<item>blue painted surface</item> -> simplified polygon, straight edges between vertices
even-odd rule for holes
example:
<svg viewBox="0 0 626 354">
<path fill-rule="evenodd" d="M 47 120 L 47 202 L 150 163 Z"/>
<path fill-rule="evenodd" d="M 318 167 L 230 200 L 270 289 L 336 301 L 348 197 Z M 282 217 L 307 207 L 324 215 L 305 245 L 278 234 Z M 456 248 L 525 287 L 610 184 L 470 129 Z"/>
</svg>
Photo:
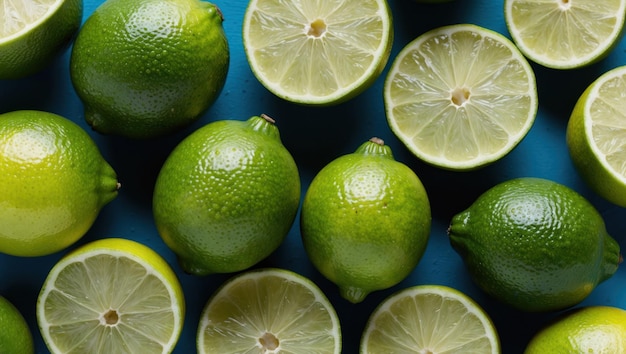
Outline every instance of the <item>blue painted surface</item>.
<svg viewBox="0 0 626 354">
<path fill-rule="evenodd" d="M 310 278 L 320 286 L 336 308 L 343 326 L 344 353 L 357 353 L 361 333 L 370 314 L 377 304 L 393 292 L 416 284 L 443 284 L 459 289 L 474 298 L 491 316 L 500 334 L 504 353 L 520 353 L 532 335 L 555 314 L 528 314 L 513 310 L 490 299 L 472 283 L 459 256 L 451 249 L 445 232 L 452 216 L 464 209 L 480 194 L 495 184 L 515 177 L 530 176 L 547 178 L 569 186 L 588 198 L 604 216 L 609 231 L 625 250 L 626 246 L 626 211 L 603 200 L 586 187 L 572 166 L 565 143 L 565 127 L 574 104 L 586 86 L 607 70 L 626 63 L 626 45 L 623 41 L 605 60 L 580 70 L 558 71 L 533 65 L 537 78 L 540 105 L 537 120 L 527 137 L 504 159 L 483 169 L 468 173 L 448 172 L 423 164 L 410 154 L 392 134 L 386 123 L 382 98 L 382 84 L 386 71 L 371 88 L 355 99 L 331 108 L 304 107 L 281 101 L 262 87 L 251 73 L 243 51 L 241 27 L 246 4 L 245 0 L 214 0 L 225 16 L 224 27 L 231 47 L 231 66 L 225 88 L 217 101 L 197 123 L 174 136 L 150 142 L 132 141 L 98 134 L 90 130 L 84 122 L 82 106 L 71 85 L 68 70 L 69 51 L 40 73 L 32 77 L 14 81 L 0 81 L 0 113 L 21 109 L 37 109 L 60 114 L 80 124 L 91 134 L 105 157 L 117 172 L 123 186 L 116 200 L 106 206 L 88 234 L 71 248 L 102 237 L 122 237 L 137 240 L 155 249 L 169 262 L 178 274 L 184 289 L 187 306 L 185 326 L 175 353 L 194 353 L 196 329 L 200 313 L 208 298 L 229 275 L 198 277 L 184 274 L 156 232 L 151 213 L 151 197 L 153 184 L 160 167 L 169 152 L 181 139 L 202 125 L 221 119 L 246 119 L 250 116 L 265 113 L 275 118 L 285 145 L 294 155 L 301 172 L 303 196 L 315 173 L 334 158 L 353 151 L 363 142 L 373 136 L 381 137 L 392 149 L 397 159 L 414 169 L 426 187 L 432 205 L 433 221 L 428 248 L 420 263 L 406 280 L 391 289 L 370 294 L 361 304 L 350 304 L 339 296 L 336 287 L 317 272 L 308 260 L 302 247 L 297 220 L 282 247 L 256 267 L 270 266 L 291 269 Z M 459 23 L 473 23 L 499 32 L 509 37 L 503 17 L 502 0 L 458 0 L 450 3 L 426 5 L 407 0 L 389 0 L 393 12 L 395 37 L 391 61 L 403 46 L 425 31 L 443 25 Z M 37 353 L 48 353 L 38 331 L 34 312 L 37 294 L 49 270 L 67 250 L 49 256 L 34 258 L 23 258 L 0 255 L 0 293 L 16 304 L 26 317 L 35 337 Z M 580 306 L 601 304 L 626 308 L 626 269 L 623 265 L 614 276 L 599 286 Z M 96 9 L 102 0 L 85 0 L 83 21 Z"/>
</svg>

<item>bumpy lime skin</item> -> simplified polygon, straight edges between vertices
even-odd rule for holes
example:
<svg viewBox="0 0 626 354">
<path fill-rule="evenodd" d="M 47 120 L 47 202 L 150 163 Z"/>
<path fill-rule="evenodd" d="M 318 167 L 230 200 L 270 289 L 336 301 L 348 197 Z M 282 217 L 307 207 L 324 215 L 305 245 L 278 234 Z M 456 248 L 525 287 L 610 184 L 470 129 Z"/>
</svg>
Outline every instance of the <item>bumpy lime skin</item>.
<svg viewBox="0 0 626 354">
<path fill-rule="evenodd" d="M 281 142 L 278 129 L 271 118 L 254 116 L 246 121 L 230 120 L 215 121 L 197 130 L 181 142 L 172 152 L 164 164 L 158 176 L 153 197 L 153 209 L 156 226 L 162 239 L 177 255 L 182 268 L 188 273 L 196 275 L 206 275 L 214 273 L 229 273 L 247 269 L 270 255 L 282 242 L 290 230 L 298 210 L 300 198 L 300 182 L 298 168 L 290 153 Z"/>
<path fill-rule="evenodd" d="M 167 1 L 153 0 L 108 0 L 98 7 L 86 21 L 79 33 L 74 44 L 70 61 L 70 72 L 73 85 L 85 108 L 85 118 L 95 131 L 105 134 L 119 135 L 133 139 L 146 139 L 157 138 L 177 131 L 193 123 L 216 101 L 224 86 L 229 68 L 230 55 L 228 42 L 222 24 L 223 20 L 222 13 L 215 4 L 198 0 Z"/>
<path fill-rule="evenodd" d="M 448 231 L 451 245 L 462 257 L 475 283 L 487 293 L 504 303 L 523 311 L 540 312 L 560 310 L 577 304 L 586 298 L 598 284 L 613 275 L 622 259 L 619 245 L 607 232 L 602 217 L 586 199 L 568 187 L 552 181 L 538 178 L 519 178 L 498 184 L 484 193 L 467 209 L 454 216 Z"/>
<path fill-rule="evenodd" d="M 34 343 L 31 331 L 25 319 L 16 307 L 4 297 L 0 295 L 0 353 L 13 354 L 34 354 Z"/>
<path fill-rule="evenodd" d="M 342 297 L 353 303 L 360 303 L 372 291 L 386 289 L 399 283 L 413 271 L 423 255 L 428 241 L 431 223 L 431 211 L 426 191 L 417 175 L 407 166 L 395 160 L 389 147 L 371 140 L 361 145 L 354 153 L 341 156 L 327 164 L 313 179 L 303 201 L 300 223 L 302 240 L 309 258 L 317 269 L 327 278 L 338 285 Z"/>
<path fill-rule="evenodd" d="M 5 43 L 1 44 L 0 53 L 0 79 L 18 79 L 35 74 L 50 65 L 53 60 L 67 50 L 77 34 L 81 24 L 83 15 L 83 0 L 66 0 L 47 21 L 44 26 L 36 27 L 27 34 L 28 38 L 20 37 L 11 38 Z"/>
</svg>

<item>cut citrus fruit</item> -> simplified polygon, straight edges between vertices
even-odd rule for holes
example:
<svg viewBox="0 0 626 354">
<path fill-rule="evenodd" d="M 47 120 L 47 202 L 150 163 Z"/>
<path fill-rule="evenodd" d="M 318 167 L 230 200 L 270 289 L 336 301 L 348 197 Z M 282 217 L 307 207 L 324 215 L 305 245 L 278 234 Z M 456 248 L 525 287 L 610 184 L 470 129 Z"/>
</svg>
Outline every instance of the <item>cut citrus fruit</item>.
<svg viewBox="0 0 626 354">
<path fill-rule="evenodd" d="M 418 158 L 432 165 L 451 170 L 471 170 L 493 163 L 508 154 L 527 134 L 535 120 L 538 104 L 535 76 L 529 64 L 512 42 L 498 33 L 472 24 L 460 24 L 436 28 L 423 34 L 404 47 L 394 61 L 386 78 L 384 89 L 384 100 L 388 123 L 394 133 Z"/>
<path fill-rule="evenodd" d="M 22 0 L 20 1 L 3 1 L 0 7 L 0 18 L 4 19 L 0 25 L 0 79 L 14 79 L 30 75 L 42 69 L 56 56 L 66 49 L 81 24 L 83 8 L 82 0 Z"/>
<path fill-rule="evenodd" d="M 341 330 L 336 312 L 322 291 L 310 280 L 289 270 L 268 268 L 249 271 L 240 274 L 225 282 L 208 302 L 202 313 L 198 330 L 197 341 L 198 353 L 337 353 L 341 353 Z"/>
<path fill-rule="evenodd" d="M 388 60 L 392 44 L 392 22 L 391 13 L 386 0 L 342 0 L 338 1 L 276 0 L 251 0 L 247 8 L 243 23 L 243 39 L 246 54 L 253 73 L 266 88 L 277 96 L 289 101 L 313 105 L 327 105 L 339 103 L 355 96 L 370 86 L 380 75 Z"/>
<path fill-rule="evenodd" d="M 69 253 L 53 267 L 44 283 L 37 302 L 37 319 L 41 333 L 51 353 L 170 353 L 178 340 L 183 325 L 184 309 L 184 299 L 181 286 L 175 274 L 163 258 L 151 249 L 135 241 L 114 238 L 93 241 Z"/>
<path fill-rule="evenodd" d="M 570 155 L 576 168 L 586 183 L 598 194 L 614 204 L 626 207 L 626 101 L 623 96 L 626 91 L 626 66 L 621 66 L 607 72 L 595 80 L 585 91 L 578 100 L 568 122 L 566 137 Z"/>
<path fill-rule="evenodd" d="M 418 285 L 400 291 L 385 299 L 374 311 L 368 321 L 362 337 L 360 350 L 361 354 L 374 353 L 395 353 L 404 352 L 427 353 L 500 353 L 500 343 L 498 334 L 490 318 L 479 305 L 468 296 L 453 288 L 437 285 Z"/>
<path fill-rule="evenodd" d="M 626 12 L 626 0 L 609 0 L 605 1 L 589 0 L 572 1 L 568 0 L 505 0 L 505 18 L 507 26 L 513 40 L 524 55 L 531 60 L 546 67 L 557 69 L 569 69 L 578 68 L 598 61 L 606 56 L 620 40 L 623 29 Z"/>
</svg>

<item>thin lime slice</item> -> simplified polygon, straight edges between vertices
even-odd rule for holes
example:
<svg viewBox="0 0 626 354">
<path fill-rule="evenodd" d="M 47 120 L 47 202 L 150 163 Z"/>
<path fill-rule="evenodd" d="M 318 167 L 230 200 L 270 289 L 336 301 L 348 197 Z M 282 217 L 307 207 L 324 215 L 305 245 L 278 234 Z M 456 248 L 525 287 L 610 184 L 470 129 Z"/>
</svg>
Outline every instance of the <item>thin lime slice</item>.
<svg viewBox="0 0 626 354">
<path fill-rule="evenodd" d="M 572 69 L 591 64 L 605 57 L 615 47 L 622 35 L 626 13 L 626 0 L 554 0 L 550 1 L 542 0 L 505 0 L 505 19 L 512 38 L 519 48 L 530 60 L 547 67 L 557 69 Z"/>
<path fill-rule="evenodd" d="M 202 313 L 198 330 L 197 341 L 198 353 L 330 353 L 339 354 L 341 350 L 341 335 L 340 326 L 336 312 L 321 290 L 309 280 L 291 271 L 279 269 L 261 269 L 242 273 L 230 279 L 211 297 Z"/>
<path fill-rule="evenodd" d="M 67 48 L 74 35 L 78 30 L 82 19 L 82 0 L 8 0 L 0 4 L 0 46 L 0 79 L 11 79 L 20 78 L 35 73 L 51 62 L 54 57 Z"/>
<path fill-rule="evenodd" d="M 623 96 L 626 91 L 626 66 L 622 66 L 613 69 L 603 74 L 592 83 L 579 98 L 570 118 L 567 128 L 567 142 L 570 154 L 575 166 L 587 184 L 600 195 L 609 201 L 621 206 L 626 206 L 626 101 Z"/>
<path fill-rule="evenodd" d="M 93 353 L 170 353 L 177 342 L 182 329 L 184 313 L 184 299 L 181 287 L 175 274 L 169 266 L 156 252 L 137 242 L 121 239 L 103 239 L 85 245 L 64 257 L 51 270 L 41 290 L 37 305 L 37 316 L 39 327 L 46 344 L 52 353 L 76 354 Z"/>
<path fill-rule="evenodd" d="M 355 96 L 370 86 L 382 72 L 388 60 L 392 44 L 392 18 L 386 0 L 344 0 L 334 1 L 326 0 L 312 2 L 308 0 L 251 0 L 247 8 L 243 23 L 243 38 L 245 50 L 251 69 L 259 80 L 269 91 L 286 100 L 303 104 L 318 105 L 327 105 L 339 103 Z"/>
<path fill-rule="evenodd" d="M 360 350 L 361 354 L 388 353 L 463 353 L 500 354 L 500 344 L 497 332 L 489 316 L 479 305 L 466 295 L 455 289 L 446 286 L 430 285 L 419 285 L 402 290 L 390 296 L 378 306 L 369 319 L 362 337 Z"/>
<path fill-rule="evenodd" d="M 508 154 L 527 134 L 535 120 L 538 104 L 535 76 L 528 62 L 510 40 L 498 33 L 475 25 L 461 24 L 437 28 L 423 34 L 404 47 L 393 62 L 385 82 L 384 99 L 388 123 L 395 134 L 417 157 L 430 164 L 450 170 L 471 170 L 493 163 Z"/>
</svg>

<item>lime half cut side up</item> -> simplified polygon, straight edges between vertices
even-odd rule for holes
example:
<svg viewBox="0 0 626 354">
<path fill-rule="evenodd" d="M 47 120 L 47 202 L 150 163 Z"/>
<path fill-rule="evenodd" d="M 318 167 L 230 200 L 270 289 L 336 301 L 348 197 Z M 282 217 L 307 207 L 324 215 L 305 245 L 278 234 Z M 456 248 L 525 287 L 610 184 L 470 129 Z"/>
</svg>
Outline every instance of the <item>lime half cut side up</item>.
<svg viewBox="0 0 626 354">
<path fill-rule="evenodd" d="M 52 268 L 41 290 L 37 304 L 37 318 L 40 330 L 51 353 L 77 354 L 86 353 L 170 353 L 177 342 L 182 329 L 184 313 L 184 299 L 181 286 L 175 274 L 163 258 L 151 249 L 135 241 L 111 238 L 91 242 L 68 254 Z"/>
<path fill-rule="evenodd" d="M 531 60 L 543 66 L 555 69 L 573 69 L 582 67 L 596 62 L 608 55 L 617 44 L 622 36 L 626 14 L 626 0 L 554 0 L 550 1 L 540 0 L 505 0 L 505 18 L 508 29 L 513 40 L 521 51 Z"/>
<path fill-rule="evenodd" d="M 497 32 L 470 24 L 461 24 L 437 28 L 423 34 L 405 46 L 393 62 L 384 84 L 384 100 L 388 123 L 393 132 L 415 156 L 432 165 L 449 170 L 473 170 L 492 163 L 507 155 L 527 134 L 535 120 L 538 104 L 536 82 L 531 66 L 511 41 Z"/>
<path fill-rule="evenodd" d="M 197 343 L 198 354 L 220 353 L 298 353 L 337 354 L 341 353 L 341 330 L 336 312 L 324 294 L 312 281 L 292 271 L 273 268 L 264 268 L 241 273 L 225 282 L 209 300 L 203 311 L 198 328 Z"/>
<path fill-rule="evenodd" d="M 248 61 L 255 76 L 267 89 L 277 96 L 288 101 L 310 105 L 328 105 L 340 103 L 357 95 L 373 84 L 385 67 L 391 51 L 393 32 L 391 12 L 386 0 L 344 0 L 332 1 L 326 0 L 312 2 L 308 0 L 251 0 L 248 5 L 243 22 L 243 42 Z"/>
<path fill-rule="evenodd" d="M 619 206 L 626 207 L 626 101 L 623 96 L 626 91 L 626 66 L 621 66 L 613 69 L 600 76 L 587 88 L 579 98 L 570 117 L 567 128 L 567 143 L 572 160 L 578 172 L 591 189 L 607 200 Z"/>
<path fill-rule="evenodd" d="M 4 0 L 0 6 L 0 17 L 2 21 L 0 25 L 0 79 L 17 79 L 33 74 L 46 66 L 58 55 L 68 47 L 73 37 L 77 32 L 82 21 L 83 7 L 82 0 L 31 0 L 9 1 Z"/>
<path fill-rule="evenodd" d="M 446 286 L 434 285 L 418 285 L 401 290 L 384 300 L 374 311 L 368 321 L 361 340 L 360 353 L 364 354 L 409 352 L 418 353 L 473 353 L 500 354 L 500 343 L 498 334 L 489 316 L 474 300 L 457 290 Z"/>
</svg>

